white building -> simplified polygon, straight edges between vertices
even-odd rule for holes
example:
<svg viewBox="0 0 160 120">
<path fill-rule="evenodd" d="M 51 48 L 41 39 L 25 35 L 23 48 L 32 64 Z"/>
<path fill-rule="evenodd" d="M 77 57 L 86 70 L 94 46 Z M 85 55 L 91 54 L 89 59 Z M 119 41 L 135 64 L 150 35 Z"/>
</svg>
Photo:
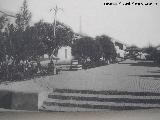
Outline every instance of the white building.
<svg viewBox="0 0 160 120">
<path fill-rule="evenodd" d="M 72 55 L 71 48 L 70 46 L 65 46 L 61 47 L 58 51 L 56 56 L 52 55 L 51 55 L 50 59 L 48 54 L 43 54 L 45 55 L 41 56 L 41 61 L 45 61 L 45 62 L 49 63 L 52 58 L 53 58 L 54 62 L 54 63 L 59 64 L 66 65 L 67 64 L 71 64 L 71 60 L 75 59 L 74 58 Z M 56 60 L 54 60 L 55 56 L 56 58 Z"/>
<path fill-rule="evenodd" d="M 57 62 L 57 64 L 70 64 L 71 62 L 72 59 L 73 61 L 74 57 L 72 56 L 71 47 L 69 46 L 65 46 L 61 47 L 58 51 L 58 53 L 56 57 L 60 58 L 59 59 Z"/>
<path fill-rule="evenodd" d="M 56 57 L 60 58 L 59 59 L 57 63 L 60 64 L 69 64 L 72 62 L 70 61 L 74 59 L 74 56 L 72 56 L 72 51 L 70 46 L 65 46 L 61 47 L 58 51 L 58 53 Z M 114 43 L 118 57 L 123 58 L 125 57 L 126 51 L 125 52 L 126 48 L 126 45 L 123 43 L 117 40 L 113 39 L 112 40 L 113 44 Z M 81 36 L 77 34 L 75 38 L 81 38 Z"/>
<path fill-rule="evenodd" d="M 56 57 L 60 58 L 59 59 L 57 62 L 57 64 L 71 64 L 71 60 L 75 59 L 74 58 L 74 56 L 72 56 L 72 48 L 69 46 L 65 46 L 61 47 L 58 51 L 58 53 Z M 72 38 L 72 43 L 77 40 L 83 37 L 83 35 L 78 33 L 75 33 L 74 36 L 73 40 Z"/>
<path fill-rule="evenodd" d="M 112 41 L 114 44 L 116 51 L 118 57 L 123 58 L 125 57 L 126 53 L 126 51 L 125 51 L 127 47 L 127 45 L 122 42 L 118 41 L 119 40 L 112 39 Z"/>
<path fill-rule="evenodd" d="M 71 64 L 71 62 L 74 58 L 74 56 L 72 56 L 72 48 L 69 46 L 62 46 L 58 51 L 56 56 L 54 56 L 60 59 L 56 61 L 56 64 L 60 64 L 64 65 L 67 64 Z M 76 40 L 81 38 L 83 36 L 80 34 L 76 33 L 75 32 L 74 37 L 72 41 L 72 43 Z M 49 56 L 48 55 L 44 55 L 46 56 L 45 59 L 47 57 L 49 60 Z"/>
</svg>

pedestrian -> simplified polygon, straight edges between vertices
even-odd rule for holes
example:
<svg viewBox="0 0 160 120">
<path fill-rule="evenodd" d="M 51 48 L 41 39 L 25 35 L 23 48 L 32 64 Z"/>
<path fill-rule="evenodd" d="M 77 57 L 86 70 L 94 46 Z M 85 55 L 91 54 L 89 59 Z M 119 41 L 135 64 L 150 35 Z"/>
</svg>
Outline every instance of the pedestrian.
<svg viewBox="0 0 160 120">
<path fill-rule="evenodd" d="M 42 67 L 40 61 L 38 59 L 37 64 L 37 72 L 38 74 L 41 73 Z"/>
</svg>

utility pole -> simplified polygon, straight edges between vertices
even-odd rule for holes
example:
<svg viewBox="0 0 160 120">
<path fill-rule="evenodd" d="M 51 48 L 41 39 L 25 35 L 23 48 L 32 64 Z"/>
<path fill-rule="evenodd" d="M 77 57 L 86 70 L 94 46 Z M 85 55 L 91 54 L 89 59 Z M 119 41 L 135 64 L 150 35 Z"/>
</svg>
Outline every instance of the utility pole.
<svg viewBox="0 0 160 120">
<path fill-rule="evenodd" d="M 57 14 L 59 10 L 63 11 L 63 9 L 58 7 L 56 4 L 56 7 L 49 10 L 52 12 L 53 10 L 54 16 L 54 37 L 56 37 L 56 26 L 57 18 Z"/>
<path fill-rule="evenodd" d="M 82 17 L 80 15 L 80 24 L 79 29 L 79 33 L 82 34 Z"/>
</svg>

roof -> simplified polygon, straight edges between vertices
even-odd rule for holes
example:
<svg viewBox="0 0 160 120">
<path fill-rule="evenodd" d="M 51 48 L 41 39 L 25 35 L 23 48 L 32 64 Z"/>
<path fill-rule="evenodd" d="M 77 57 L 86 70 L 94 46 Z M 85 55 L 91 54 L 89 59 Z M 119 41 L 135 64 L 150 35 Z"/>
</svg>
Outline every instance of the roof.
<svg viewBox="0 0 160 120">
<path fill-rule="evenodd" d="M 2 17 L 2 15 L 14 18 L 16 18 L 16 14 L 12 12 L 10 12 L 6 10 L 0 10 L 0 14 Z"/>
<path fill-rule="evenodd" d="M 116 42 L 117 42 L 126 46 L 127 46 L 125 43 L 114 38 L 111 38 L 111 41 L 115 43 Z"/>
</svg>

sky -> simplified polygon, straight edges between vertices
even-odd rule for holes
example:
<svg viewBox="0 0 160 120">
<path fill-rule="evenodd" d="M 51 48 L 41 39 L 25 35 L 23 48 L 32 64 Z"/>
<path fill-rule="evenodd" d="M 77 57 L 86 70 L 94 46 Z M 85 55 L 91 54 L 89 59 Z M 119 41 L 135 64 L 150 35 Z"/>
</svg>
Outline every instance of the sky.
<svg viewBox="0 0 160 120">
<path fill-rule="evenodd" d="M 110 36 L 129 45 L 136 45 L 140 47 L 148 46 L 150 44 L 155 46 L 160 44 L 160 1 L 156 0 L 133 0 L 131 1 L 125 0 L 127 2 L 138 2 L 145 3 L 149 2 L 154 3 L 158 3 L 158 5 L 144 6 L 140 6 L 132 5 L 128 6 L 118 5 L 104 5 L 104 3 L 109 2 L 119 3 L 120 2 L 124 3 L 124 0 L 110 0 L 111 1 L 105 0 L 27 0 L 29 8 L 32 14 L 32 23 L 37 22 L 42 19 L 47 22 L 53 22 L 54 18 L 54 13 L 49 10 L 57 5 L 58 7 L 63 9 L 63 11 L 59 10 L 57 15 L 57 19 L 62 22 L 68 25 L 76 32 L 80 32 L 80 18 L 81 16 L 82 32 L 92 37 L 99 35 L 105 34 Z M 4 10 L 9 12 L 16 13 L 20 10 L 21 5 L 22 7 L 23 0 L 0 0 L 0 10 Z"/>
</svg>

